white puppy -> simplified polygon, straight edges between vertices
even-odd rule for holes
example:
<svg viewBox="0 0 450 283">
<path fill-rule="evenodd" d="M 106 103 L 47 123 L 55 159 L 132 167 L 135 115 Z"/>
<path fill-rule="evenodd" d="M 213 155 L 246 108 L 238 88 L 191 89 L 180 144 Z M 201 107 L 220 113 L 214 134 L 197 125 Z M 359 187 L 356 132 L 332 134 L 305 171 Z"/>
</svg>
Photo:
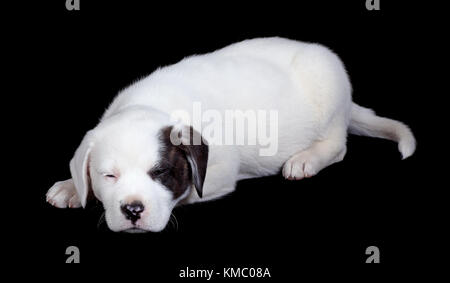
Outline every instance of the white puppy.
<svg viewBox="0 0 450 283">
<path fill-rule="evenodd" d="M 263 38 L 243 41 L 208 54 L 188 57 L 176 64 L 159 69 L 149 76 L 133 84 L 121 92 L 106 111 L 98 125 L 87 133 L 70 163 L 72 179 L 56 183 L 47 193 L 47 201 L 59 208 L 85 206 L 89 195 L 93 195 L 103 203 L 108 227 L 114 231 L 160 231 L 166 226 L 173 208 L 179 203 L 190 203 L 218 198 L 233 191 L 238 180 L 275 174 L 281 170 L 284 177 L 297 180 L 315 175 L 326 166 L 342 160 L 346 152 L 346 140 L 347 132 L 397 141 L 403 158 L 410 156 L 415 151 L 415 139 L 407 126 L 400 122 L 376 116 L 374 112 L 352 103 L 350 82 L 343 64 L 333 52 L 323 46 L 280 38 Z M 223 145 L 211 142 L 204 135 L 200 125 L 194 125 L 187 117 L 174 122 L 172 113 L 182 110 L 191 115 L 196 115 L 192 105 L 200 102 L 203 110 L 215 110 L 222 114 L 229 109 L 239 109 L 243 111 L 276 111 L 277 146 L 274 154 L 263 156 L 260 150 L 265 146 L 256 144 Z M 193 141 L 203 134 L 200 145 Z M 222 120 L 216 119 L 212 123 L 221 124 Z"/>
</svg>

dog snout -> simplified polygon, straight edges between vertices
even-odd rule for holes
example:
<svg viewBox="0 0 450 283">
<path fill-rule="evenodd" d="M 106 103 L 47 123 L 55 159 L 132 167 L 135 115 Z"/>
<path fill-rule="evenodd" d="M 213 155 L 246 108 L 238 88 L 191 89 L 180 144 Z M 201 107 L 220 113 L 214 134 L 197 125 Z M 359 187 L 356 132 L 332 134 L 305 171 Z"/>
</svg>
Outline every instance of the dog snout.
<svg viewBox="0 0 450 283">
<path fill-rule="evenodd" d="M 133 223 L 140 219 L 141 215 L 145 208 L 141 201 L 135 201 L 129 204 L 125 204 L 121 206 L 121 210 L 124 215 L 125 215 L 126 219 L 131 220 Z"/>
</svg>

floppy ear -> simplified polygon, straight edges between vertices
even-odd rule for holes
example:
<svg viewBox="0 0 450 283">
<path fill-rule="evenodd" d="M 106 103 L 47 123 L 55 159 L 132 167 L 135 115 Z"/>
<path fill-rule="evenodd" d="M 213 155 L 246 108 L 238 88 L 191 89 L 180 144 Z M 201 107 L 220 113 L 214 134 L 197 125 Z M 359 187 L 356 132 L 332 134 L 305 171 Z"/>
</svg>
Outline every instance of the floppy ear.
<svg viewBox="0 0 450 283">
<path fill-rule="evenodd" d="M 89 162 L 89 155 L 94 145 L 93 133 L 92 130 L 87 132 L 80 145 L 75 152 L 74 156 L 70 162 L 70 169 L 72 177 L 78 196 L 83 207 L 85 207 L 90 186 L 90 179 L 88 170 Z"/>
<path fill-rule="evenodd" d="M 202 138 L 201 134 L 193 129 L 192 126 L 188 127 L 186 126 L 177 134 L 180 139 L 181 143 L 179 146 L 185 153 L 190 167 L 191 168 L 193 183 L 198 195 L 201 199 L 203 192 L 203 186 L 206 175 L 208 158 L 208 153 L 209 149 L 206 141 Z"/>
</svg>

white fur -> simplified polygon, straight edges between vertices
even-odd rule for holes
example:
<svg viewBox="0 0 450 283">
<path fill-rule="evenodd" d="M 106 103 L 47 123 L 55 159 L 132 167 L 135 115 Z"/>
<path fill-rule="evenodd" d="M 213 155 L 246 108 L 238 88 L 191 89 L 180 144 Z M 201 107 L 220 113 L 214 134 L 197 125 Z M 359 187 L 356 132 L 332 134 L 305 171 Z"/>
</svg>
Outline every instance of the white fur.
<svg viewBox="0 0 450 283">
<path fill-rule="evenodd" d="M 273 156 L 258 156 L 259 145 L 228 146 L 210 145 L 207 173 L 203 189 L 203 198 L 199 198 L 193 189 L 185 200 L 190 203 L 218 198 L 233 191 L 236 183 L 239 179 L 275 174 L 281 170 L 287 179 L 300 179 L 313 176 L 328 165 L 342 160 L 346 151 L 346 137 L 349 126 L 352 133 L 392 139 L 399 142 L 399 148 L 404 158 L 411 155 L 415 148 L 415 141 L 410 129 L 400 122 L 376 116 L 369 110 L 352 103 L 350 82 L 342 62 L 332 51 L 320 45 L 300 42 L 281 38 L 261 38 L 240 42 L 208 54 L 188 57 L 176 64 L 159 69 L 149 76 L 131 85 L 119 94 L 104 114 L 98 126 L 87 134 L 71 163 L 72 181 L 58 182 L 49 191 L 47 195 L 49 201 L 58 207 L 85 205 L 86 195 L 89 187 L 87 173 L 88 168 L 94 195 L 103 202 L 109 227 L 115 231 L 133 228 L 120 212 L 119 204 L 128 198 L 137 198 L 143 201 L 148 208 L 138 224 L 140 229 L 154 231 L 163 229 L 169 218 L 172 209 L 180 199 L 173 201 L 168 191 L 147 176 L 148 171 L 158 159 L 159 144 L 156 137 L 160 127 L 170 124 L 169 115 L 176 110 L 192 111 L 192 103 L 201 101 L 203 109 L 277 110 L 279 114 L 278 137 L 278 153 Z M 115 171 L 118 177 L 111 179 L 104 175 Z"/>
</svg>

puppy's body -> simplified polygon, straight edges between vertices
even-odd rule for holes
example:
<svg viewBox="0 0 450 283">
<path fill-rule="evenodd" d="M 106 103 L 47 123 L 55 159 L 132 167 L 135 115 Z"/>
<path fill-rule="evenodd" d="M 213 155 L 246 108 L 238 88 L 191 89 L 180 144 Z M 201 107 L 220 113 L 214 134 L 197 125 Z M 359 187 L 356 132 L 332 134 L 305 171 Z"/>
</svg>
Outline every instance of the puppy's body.
<svg viewBox="0 0 450 283">
<path fill-rule="evenodd" d="M 232 158 L 226 162 L 231 167 L 229 173 L 223 172 L 223 178 L 233 179 L 237 171 L 239 178 L 248 177 L 257 177 L 277 173 L 286 160 L 296 152 L 306 149 L 316 140 L 324 138 L 329 127 L 340 127 L 345 140 L 351 104 L 351 87 L 343 65 L 336 56 L 327 49 L 319 45 L 302 43 L 279 38 L 249 40 L 235 44 L 209 54 L 189 57 L 176 64 L 158 70 L 148 77 L 134 84 L 120 93 L 104 115 L 103 120 L 131 105 L 149 105 L 165 113 L 169 113 L 181 109 L 192 112 L 192 104 L 197 101 L 202 101 L 202 110 L 213 109 L 224 111 L 228 109 L 255 110 L 278 110 L 279 125 L 278 132 L 280 136 L 277 155 L 271 156 L 258 156 L 259 146 L 235 146 L 231 148 L 222 146 L 210 146 L 210 157 L 208 164 L 224 163 L 223 158 L 231 154 Z M 209 199 L 210 195 L 216 195 L 215 189 L 209 187 L 207 181 L 204 190 L 204 199 Z M 330 125 L 335 118 L 342 121 Z M 234 184 L 230 184 L 230 191 Z M 192 198 L 197 199 L 194 193 Z"/>
<path fill-rule="evenodd" d="M 203 197 L 199 198 L 195 190 L 189 189 L 163 209 L 169 211 L 181 200 L 191 202 L 214 199 L 233 191 L 237 180 L 274 174 L 281 170 L 287 179 L 299 179 L 312 176 L 325 167 L 341 160 L 345 156 L 347 132 L 391 139 L 399 142 L 399 148 L 404 158 L 412 154 L 415 147 L 415 141 L 409 129 L 400 122 L 376 116 L 371 110 L 355 105 L 351 99 L 351 85 L 343 64 L 335 54 L 321 45 L 305 43 L 279 38 L 263 38 L 243 41 L 208 54 L 188 57 L 176 64 L 159 69 L 149 76 L 135 83 L 121 92 L 107 110 L 95 130 L 97 145 L 100 136 L 108 137 L 108 143 L 117 140 L 112 148 L 118 148 L 131 139 L 135 145 L 119 153 L 129 159 L 120 162 L 138 162 L 129 156 L 139 155 L 146 143 L 154 147 L 142 160 L 141 170 L 150 170 L 162 157 L 158 155 L 160 144 L 156 138 L 161 132 L 161 128 L 173 126 L 169 118 L 174 111 L 183 110 L 193 116 L 193 103 L 201 102 L 202 111 L 213 109 L 222 113 L 229 109 L 250 110 L 274 110 L 278 112 L 278 142 L 276 155 L 262 156 L 258 153 L 265 146 L 253 145 L 223 145 L 209 144 L 206 174 L 202 189 Z M 54 195 L 55 191 L 71 191 L 57 184 L 49 191 L 48 198 L 59 206 L 66 206 L 70 201 Z M 81 185 L 75 184 L 72 188 L 74 206 L 79 205 L 76 199 L 85 197 L 73 192 Z M 155 229 L 150 225 L 137 228 L 147 230 L 157 230 L 164 226 L 167 216 Z M 120 220 L 116 230 L 122 230 L 133 227 Z M 202 132 L 190 120 L 183 120 L 183 124 L 193 126 L 193 131 Z M 109 225 L 120 217 L 120 212 L 110 217 Z M 123 201 L 129 193 L 124 187 L 124 194 L 119 201 Z M 161 188 L 161 198 L 170 199 Z M 108 202 L 97 196 L 104 204 L 108 213 Z M 69 188 L 72 181 L 68 180 L 64 185 Z M 143 134 L 152 136 L 143 140 Z M 72 167 L 72 175 L 76 174 L 76 169 Z M 94 170 L 92 162 L 88 167 Z M 111 155 L 111 152 L 98 154 Z M 148 141 L 153 138 L 153 145 Z M 141 126 L 138 121 L 144 121 Z"/>
</svg>

